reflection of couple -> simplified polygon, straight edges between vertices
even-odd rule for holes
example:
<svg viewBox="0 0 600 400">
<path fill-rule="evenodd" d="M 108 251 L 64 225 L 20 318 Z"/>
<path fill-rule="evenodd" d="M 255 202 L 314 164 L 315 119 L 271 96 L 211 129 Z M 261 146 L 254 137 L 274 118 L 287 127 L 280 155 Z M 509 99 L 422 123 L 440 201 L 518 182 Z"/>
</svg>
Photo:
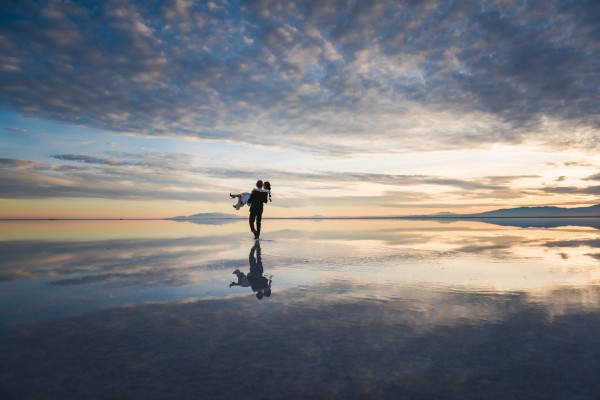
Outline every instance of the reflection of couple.
<svg viewBox="0 0 600 400">
<path fill-rule="evenodd" d="M 265 182 L 263 187 L 263 181 L 259 180 L 256 184 L 256 188 L 250 193 L 245 192 L 243 193 L 234 195 L 230 194 L 230 198 L 238 198 L 238 202 L 233 207 L 239 210 L 244 204 L 248 204 L 250 207 L 250 212 L 249 221 L 250 227 L 255 239 L 260 239 L 261 223 L 264 203 L 271 201 L 271 186 L 269 181 Z M 254 225 L 256 220 L 256 229 Z"/>
<path fill-rule="evenodd" d="M 235 286 L 250 287 L 256 294 L 256 296 L 260 301 L 264 296 L 269 297 L 271 294 L 271 280 L 264 276 L 263 277 L 264 269 L 262 264 L 260 244 L 256 243 L 252 248 L 249 255 L 249 260 L 250 270 L 248 274 L 243 274 L 238 268 L 232 273 L 237 276 L 238 282 L 232 282 L 229 287 Z"/>
</svg>

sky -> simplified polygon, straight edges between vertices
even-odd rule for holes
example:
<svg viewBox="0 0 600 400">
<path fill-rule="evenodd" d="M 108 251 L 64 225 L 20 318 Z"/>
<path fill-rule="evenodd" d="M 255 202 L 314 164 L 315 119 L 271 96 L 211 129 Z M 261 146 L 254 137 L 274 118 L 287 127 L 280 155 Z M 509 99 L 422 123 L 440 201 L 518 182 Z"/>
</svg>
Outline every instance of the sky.
<svg viewBox="0 0 600 400">
<path fill-rule="evenodd" d="M 5 0 L 0 3 L 0 218 L 161 218 L 207 212 L 246 214 L 247 210 L 234 211 L 228 194 L 250 191 L 258 179 L 271 181 L 273 202 L 267 206 L 264 217 L 404 215 L 443 212 L 476 212 L 508 207 L 546 205 L 573 207 L 600 204 L 600 3 L 596 1 L 491 1 L 325 1 L 199 1 L 181 0 L 55 1 Z"/>
</svg>

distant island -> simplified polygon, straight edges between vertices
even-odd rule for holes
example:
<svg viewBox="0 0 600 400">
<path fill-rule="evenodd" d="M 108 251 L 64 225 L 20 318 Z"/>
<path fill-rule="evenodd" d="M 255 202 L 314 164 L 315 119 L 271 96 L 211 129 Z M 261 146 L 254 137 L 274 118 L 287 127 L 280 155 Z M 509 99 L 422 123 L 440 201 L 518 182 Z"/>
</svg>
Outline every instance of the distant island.
<svg viewBox="0 0 600 400">
<path fill-rule="evenodd" d="M 188 216 L 178 216 L 164 219 L 171 220 L 185 220 L 183 221 L 192 220 L 196 220 L 219 219 L 245 219 L 245 217 L 234 214 L 222 213 L 215 212 L 217 213 L 200 213 Z"/>
<path fill-rule="evenodd" d="M 169 218 L 165 218 L 165 220 L 170 220 L 174 221 L 187 222 L 204 225 L 221 225 L 235 222 L 241 219 L 245 219 L 245 217 L 234 214 L 220 213 L 199 213 L 194 215 L 186 216 L 180 216 Z"/>
</svg>

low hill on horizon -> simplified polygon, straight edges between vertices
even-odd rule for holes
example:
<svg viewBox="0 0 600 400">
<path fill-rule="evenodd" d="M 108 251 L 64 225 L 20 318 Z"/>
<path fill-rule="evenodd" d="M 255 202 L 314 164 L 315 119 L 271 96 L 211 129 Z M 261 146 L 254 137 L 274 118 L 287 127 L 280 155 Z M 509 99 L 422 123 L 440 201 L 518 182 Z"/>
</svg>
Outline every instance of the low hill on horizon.
<svg viewBox="0 0 600 400">
<path fill-rule="evenodd" d="M 592 206 L 586 207 L 567 208 L 552 206 L 526 207 L 522 207 L 503 209 L 471 214 L 461 214 L 444 212 L 435 214 L 425 215 L 417 215 L 411 217 L 426 218 L 558 218 L 581 217 L 600 217 L 600 203 Z"/>
<path fill-rule="evenodd" d="M 246 218 L 235 214 L 221 213 L 216 212 L 214 213 L 201 213 L 195 214 L 188 216 L 179 216 L 168 218 L 164 219 L 171 220 L 196 220 L 219 219 L 242 219 Z"/>
</svg>

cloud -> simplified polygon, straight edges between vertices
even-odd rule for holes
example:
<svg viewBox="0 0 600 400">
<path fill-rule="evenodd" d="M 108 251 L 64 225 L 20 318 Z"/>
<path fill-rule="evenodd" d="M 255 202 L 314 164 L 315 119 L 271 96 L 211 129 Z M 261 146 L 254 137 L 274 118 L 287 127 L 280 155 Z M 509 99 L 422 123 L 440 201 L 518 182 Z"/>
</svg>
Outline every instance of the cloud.
<svg viewBox="0 0 600 400">
<path fill-rule="evenodd" d="M 16 128 L 10 127 L 6 127 L 3 129 L 10 132 L 14 132 L 22 134 L 34 133 L 35 132 L 25 129 Z"/>
<path fill-rule="evenodd" d="M 73 155 L 67 154 L 65 155 L 53 155 L 50 157 L 60 160 L 81 162 L 89 164 L 114 165 L 126 165 L 119 162 L 97 157 L 81 155 Z"/>
<path fill-rule="evenodd" d="M 565 162 L 563 165 L 566 167 L 593 167 L 595 166 L 591 163 L 583 160 L 579 161 L 573 161 Z"/>
<path fill-rule="evenodd" d="M 177 153 L 145 153 L 139 154 L 114 152 L 106 156 L 92 156 L 80 154 L 57 154 L 50 156 L 61 163 L 46 163 L 15 159 L 0 158 L 0 192 L 7 198 L 91 197 L 96 198 L 193 200 L 213 201 L 222 199 L 221 193 L 230 193 L 230 179 L 242 179 L 253 181 L 257 175 L 266 177 L 273 183 L 281 182 L 282 189 L 275 189 L 281 207 L 296 207 L 308 202 L 323 205 L 359 204 L 366 206 L 396 207 L 401 203 L 417 203 L 425 207 L 424 200 L 436 201 L 428 191 L 432 189 L 448 191 L 460 198 L 515 198 L 521 194 L 510 186 L 518 180 L 534 177 L 530 175 L 500 176 L 490 176 L 468 179 L 461 179 L 432 175 L 409 175 L 330 171 L 326 170 L 299 172 L 271 169 L 242 169 L 226 167 L 206 167 L 201 158 L 192 155 Z M 352 187 L 359 187 L 365 184 L 382 186 L 383 190 L 366 194 L 363 190 L 352 191 Z M 349 194 L 341 196 L 337 192 L 334 197 L 327 192 L 344 189 Z M 313 191 L 301 193 L 293 188 L 312 187 Z"/>
<path fill-rule="evenodd" d="M 546 187 L 541 190 L 546 193 L 559 194 L 573 194 L 596 195 L 600 195 L 600 186 L 575 187 L 573 186 L 556 186 L 552 187 Z"/>
<path fill-rule="evenodd" d="M 595 174 L 584 179 L 585 180 L 600 180 L 600 173 L 596 174 Z"/>
<path fill-rule="evenodd" d="M 0 158 L 0 168 L 10 168 L 17 169 L 28 168 L 33 169 L 38 168 L 41 164 L 35 162 L 23 160 L 3 158 Z"/>
<path fill-rule="evenodd" d="M 554 241 L 546 242 L 544 245 L 547 247 L 581 247 L 600 248 L 600 239 L 583 239 L 581 240 L 570 240 Z"/>
<path fill-rule="evenodd" d="M 177 168 L 166 169 L 156 163 L 147 166 L 128 162 L 120 162 L 94 157 L 77 156 L 67 157 L 62 158 L 75 159 L 87 166 L 80 166 L 49 164 L 11 159 L 0 159 L 0 188 L 4 198 L 32 198 L 77 197 L 148 200 L 152 199 L 196 201 L 201 200 L 214 200 L 222 198 L 216 191 L 201 185 L 189 186 L 199 178 L 183 175 Z M 162 160 L 176 159 L 176 156 L 165 156 Z"/>
<path fill-rule="evenodd" d="M 91 4 L 81 1 L 44 4 L 14 0 L 0 5 L 0 45 L 4 51 L 0 64 L 0 104 L 27 115 L 133 134 L 231 140 L 329 153 L 426 149 L 537 141 L 556 147 L 575 146 L 590 150 L 599 149 L 599 122 L 597 110 L 599 79 L 596 72 L 600 56 L 596 50 L 600 5 L 593 0 L 574 3 L 560 0 L 522 4 L 495 2 L 444 2 L 260 1 L 240 4 L 169 1 L 157 7 L 147 2 L 127 0 Z"/>
<path fill-rule="evenodd" d="M 591 254 L 586 254 L 589 256 L 595 259 L 600 261 L 600 253 L 589 253 Z"/>
</svg>

